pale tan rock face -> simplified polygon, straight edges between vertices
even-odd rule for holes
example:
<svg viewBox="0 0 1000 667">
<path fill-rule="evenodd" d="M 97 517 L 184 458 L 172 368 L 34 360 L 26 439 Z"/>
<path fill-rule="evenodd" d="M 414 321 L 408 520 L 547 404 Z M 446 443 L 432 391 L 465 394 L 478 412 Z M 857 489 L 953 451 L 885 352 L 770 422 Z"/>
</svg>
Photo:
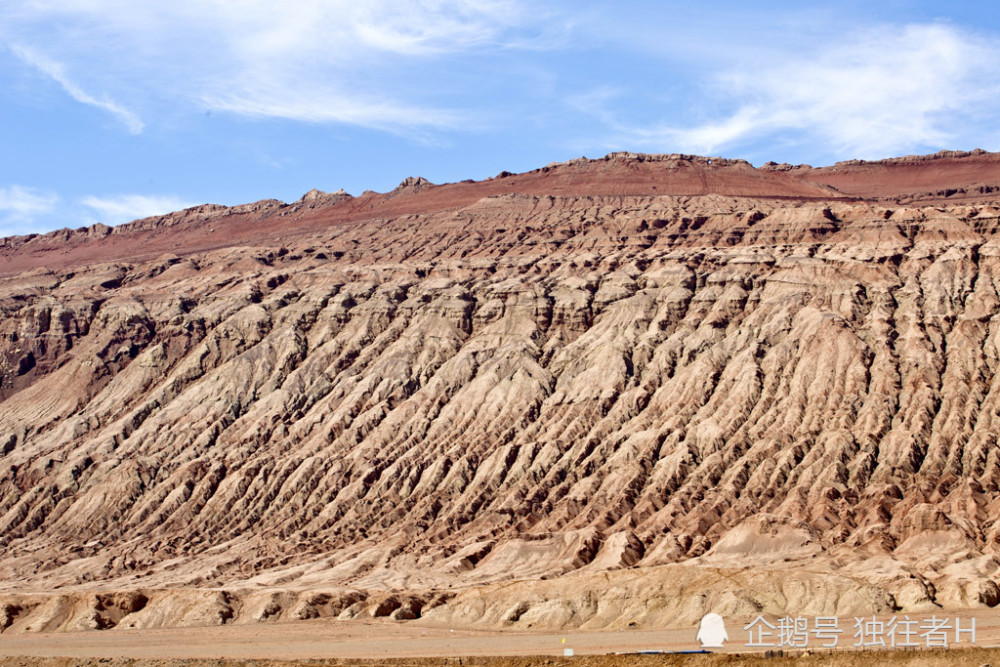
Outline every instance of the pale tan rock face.
<svg viewBox="0 0 1000 667">
<path fill-rule="evenodd" d="M 123 243 L 114 261 L 10 269 L 0 281 L 0 397 L 0 628 L 14 631 L 202 624 L 367 615 L 502 627 L 613 627 L 695 620 L 708 611 L 824 614 L 998 604 L 1000 433 L 1000 205 L 988 199 L 929 205 L 800 196 L 490 194 L 460 205 L 384 218 L 316 223 L 351 198 L 316 191 L 295 204 L 317 218 L 282 237 L 146 258 L 140 244 L 148 227 L 89 236 L 71 251 L 88 258 L 110 237 Z M 281 203 L 263 202 L 232 213 L 205 207 L 216 228 L 255 215 L 280 233 Z M 437 187 L 413 178 L 392 197 L 433 197 Z M 760 177 L 796 179 L 801 169 L 773 167 Z M 735 163 L 743 183 L 759 177 Z"/>
</svg>

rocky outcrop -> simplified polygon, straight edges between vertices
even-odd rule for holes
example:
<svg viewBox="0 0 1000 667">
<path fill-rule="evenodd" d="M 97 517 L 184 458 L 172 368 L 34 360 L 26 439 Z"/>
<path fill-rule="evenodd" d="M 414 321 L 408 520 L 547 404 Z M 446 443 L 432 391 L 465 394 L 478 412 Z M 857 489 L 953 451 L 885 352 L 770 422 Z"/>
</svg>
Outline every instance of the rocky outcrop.
<svg viewBox="0 0 1000 667">
<path fill-rule="evenodd" d="M 0 239 L 0 277 L 39 268 L 56 269 L 99 263 L 150 260 L 164 254 L 187 255 L 226 247 L 280 245 L 336 227 L 454 212 L 486 199 L 516 195 L 543 198 L 576 199 L 583 197 L 701 197 L 713 195 L 764 200 L 837 203 L 866 202 L 887 207 L 993 203 L 1000 188 L 1000 153 L 973 152 L 948 152 L 873 162 L 853 161 L 822 168 L 767 163 L 757 170 L 746 161 L 679 154 L 653 155 L 617 151 L 599 159 L 578 158 L 520 174 L 505 171 L 492 179 L 435 185 L 420 177 L 405 178 L 395 190 L 383 194 L 367 191 L 354 198 L 342 190 L 331 194 L 314 189 L 290 205 L 272 199 L 236 206 L 203 205 L 110 228 L 104 225 Z"/>
<path fill-rule="evenodd" d="M 260 244 L 18 273 L 0 280 L 0 372 L 0 625 L 13 631 L 243 622 L 362 615 L 505 627 L 615 627 L 696 618 L 708 608 L 825 614 L 993 605 L 1000 601 L 998 548 L 1000 397 L 1000 206 L 990 202 L 945 206 L 707 196 L 558 196 L 510 193 L 482 197 L 465 206 L 302 231 L 281 245 Z M 306 207 L 328 196 L 317 191 L 298 203 Z"/>
</svg>

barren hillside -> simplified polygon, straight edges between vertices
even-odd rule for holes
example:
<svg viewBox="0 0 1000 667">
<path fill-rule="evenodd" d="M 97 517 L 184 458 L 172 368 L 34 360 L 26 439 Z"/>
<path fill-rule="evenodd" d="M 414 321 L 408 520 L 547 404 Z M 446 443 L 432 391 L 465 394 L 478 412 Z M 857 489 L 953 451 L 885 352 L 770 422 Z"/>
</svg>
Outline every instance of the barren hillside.
<svg viewBox="0 0 1000 667">
<path fill-rule="evenodd" d="M 388 194 L 310 193 L 294 204 L 266 201 L 230 209 L 208 206 L 110 229 L 97 227 L 0 241 L 0 631 L 247 622 L 363 613 L 493 627 L 623 627 L 697 618 L 707 611 L 825 614 L 996 605 L 1000 600 L 1000 449 L 1000 157 L 976 151 L 813 169 L 692 157 L 616 154 L 483 181 L 437 186 L 412 178 Z"/>
</svg>

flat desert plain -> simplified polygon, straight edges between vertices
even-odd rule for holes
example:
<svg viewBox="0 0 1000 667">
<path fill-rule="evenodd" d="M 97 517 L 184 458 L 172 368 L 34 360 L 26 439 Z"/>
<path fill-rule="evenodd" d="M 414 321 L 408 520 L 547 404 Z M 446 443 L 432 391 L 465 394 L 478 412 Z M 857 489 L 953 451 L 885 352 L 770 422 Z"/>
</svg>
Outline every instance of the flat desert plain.
<svg viewBox="0 0 1000 667">
<path fill-rule="evenodd" d="M 727 646 L 707 653 L 681 653 L 701 650 L 694 627 L 642 630 L 574 632 L 495 631 L 445 628 L 418 622 L 401 623 L 382 619 L 348 620 L 316 619 L 302 622 L 143 630 L 122 629 L 105 632 L 66 632 L 0 636 L 0 664 L 5 666 L 122 665 L 365 665 L 479 665 L 496 667 L 563 664 L 584 667 L 691 665 L 821 664 L 828 665 L 908 664 L 915 665 L 1000 664 L 1000 613 L 990 610 L 904 615 L 924 628 L 931 617 L 948 618 L 947 648 L 925 646 L 925 638 L 912 637 L 922 647 L 906 649 L 856 647 L 855 618 L 839 618 L 837 626 L 842 630 L 836 650 L 823 649 L 824 641 L 811 636 L 804 649 L 753 647 L 744 628 L 753 618 L 727 618 Z M 970 628 L 974 618 L 976 627 L 975 644 L 965 631 L 956 645 L 953 627 Z M 866 642 L 881 639 L 891 646 L 889 635 L 865 636 Z M 563 657 L 566 647 L 573 649 L 573 658 Z M 877 620 L 887 623 L 893 616 L 877 616 Z M 776 643 L 774 636 L 763 643 Z"/>
</svg>

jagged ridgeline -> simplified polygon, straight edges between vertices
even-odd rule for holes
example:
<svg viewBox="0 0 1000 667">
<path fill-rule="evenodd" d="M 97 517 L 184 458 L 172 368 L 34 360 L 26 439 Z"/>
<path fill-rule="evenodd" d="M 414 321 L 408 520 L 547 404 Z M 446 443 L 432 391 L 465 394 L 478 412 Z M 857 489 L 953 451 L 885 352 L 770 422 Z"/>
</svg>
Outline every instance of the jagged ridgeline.
<svg viewBox="0 0 1000 667">
<path fill-rule="evenodd" d="M 1000 158 L 977 151 L 821 168 L 677 156 L 614 155 L 442 187 L 410 178 L 389 194 L 310 193 L 292 205 L 270 200 L 236 208 L 205 206 L 116 228 L 90 228 L 0 241 L 0 629 L 18 631 L 206 624 L 369 614 L 494 627 L 613 627 L 688 622 L 706 613 L 842 614 L 998 604 L 1000 461 L 1000 242 Z"/>
</svg>

